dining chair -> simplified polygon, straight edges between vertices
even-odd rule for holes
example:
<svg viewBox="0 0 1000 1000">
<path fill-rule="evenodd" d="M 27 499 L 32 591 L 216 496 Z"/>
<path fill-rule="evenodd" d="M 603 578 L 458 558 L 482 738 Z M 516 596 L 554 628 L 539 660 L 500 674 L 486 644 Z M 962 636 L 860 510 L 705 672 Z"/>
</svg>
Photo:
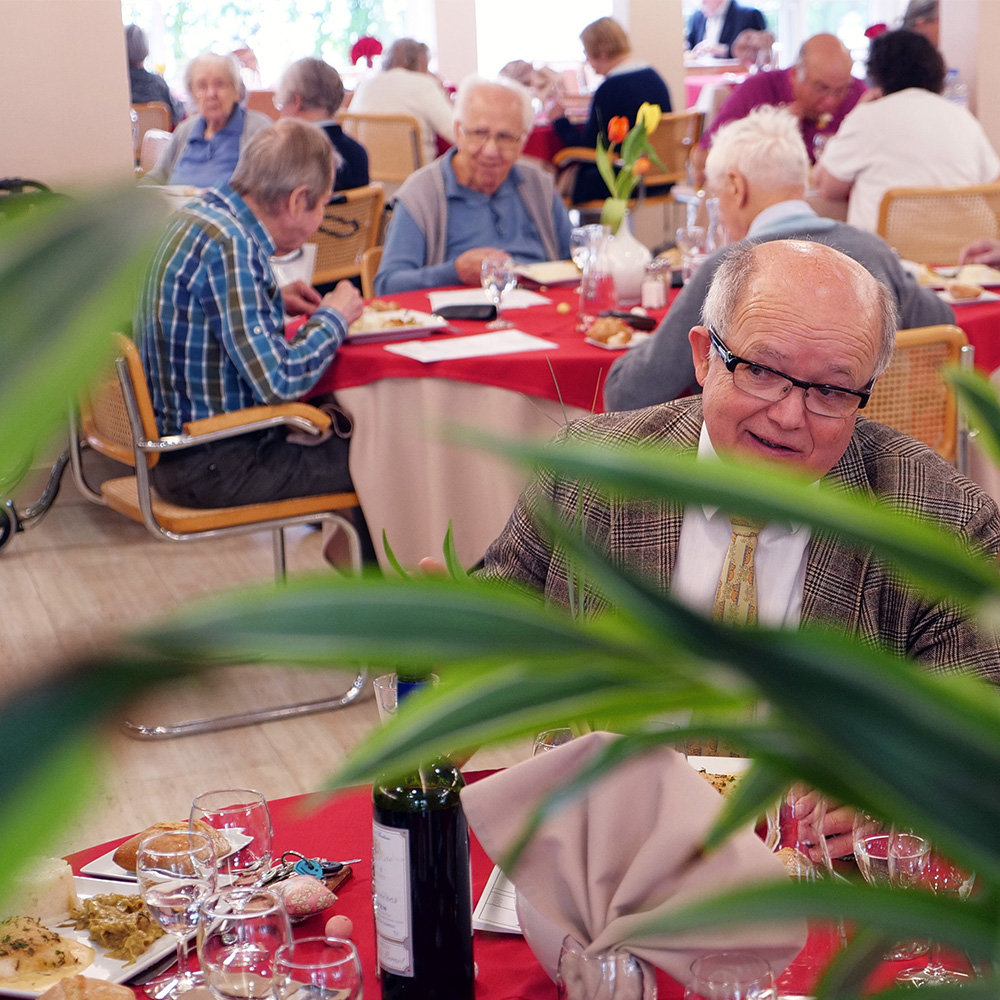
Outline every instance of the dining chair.
<svg viewBox="0 0 1000 1000">
<path fill-rule="evenodd" d="M 972 366 L 974 350 L 963 331 L 955 325 L 937 325 L 898 331 L 892 363 L 876 384 L 868 404 L 861 412 L 863 416 L 876 420 L 916 438 L 932 448 L 965 475 L 968 469 L 967 429 L 959 411 L 954 389 L 941 378 L 941 369 L 949 365 Z"/>
<path fill-rule="evenodd" d="M 275 90 L 250 90 L 247 93 L 246 104 L 247 110 L 254 110 L 265 114 L 273 120 L 277 121 L 279 118 L 279 112 L 274 103 Z"/>
<path fill-rule="evenodd" d="M 152 402 L 139 352 L 129 337 L 114 333 L 110 362 L 92 385 L 80 395 L 79 409 L 70 413 L 70 463 L 76 485 L 84 497 L 144 525 L 155 538 L 171 543 L 270 530 L 276 581 L 283 581 L 286 573 L 284 528 L 328 521 L 346 533 L 351 567 L 357 575 L 362 569 L 361 542 L 349 512 L 358 505 L 358 497 L 352 491 L 223 508 L 195 509 L 170 503 L 157 496 L 149 474 L 161 455 L 203 444 L 280 426 L 315 435 L 330 426 L 329 415 L 303 402 L 254 407 L 188 423 L 179 434 L 163 438 L 157 431 Z M 347 691 L 334 697 L 259 709 L 236 715 L 199 719 L 168 725 L 124 724 L 127 733 L 136 738 L 159 739 L 229 728 L 339 708 L 354 702 L 364 687 L 368 670 L 360 669 Z M 91 483 L 84 466 L 84 454 L 89 449 L 132 469 L 132 474 Z"/>
<path fill-rule="evenodd" d="M 147 173 L 154 168 L 165 147 L 169 144 L 171 137 L 171 132 L 159 128 L 147 130 L 143 137 L 138 160 L 138 171 L 140 175 Z"/>
<path fill-rule="evenodd" d="M 130 106 L 136 117 L 133 122 L 134 130 L 134 157 L 138 166 L 139 162 L 143 139 L 147 131 L 151 129 L 157 129 L 169 132 L 172 127 L 170 110 L 165 103 L 157 101 L 152 102 L 134 103 Z"/>
<path fill-rule="evenodd" d="M 420 134 L 420 127 L 416 118 L 408 115 L 397 115 L 354 113 L 348 111 L 338 114 L 337 119 L 346 133 L 360 143 L 368 153 L 370 180 L 385 185 L 387 195 L 424 163 Z"/>
<path fill-rule="evenodd" d="M 367 300 L 375 297 L 374 280 L 380 264 L 383 250 L 383 246 L 376 246 L 368 249 L 362 254 L 361 273 L 362 296 Z"/>
<path fill-rule="evenodd" d="M 378 244 L 384 200 L 383 189 L 377 183 L 363 187 L 335 192 L 325 209 L 323 222 L 309 241 L 315 244 L 317 249 L 313 283 L 319 285 L 361 275 L 364 252 Z"/>
<path fill-rule="evenodd" d="M 958 187 L 919 187 L 890 189 L 884 194 L 880 207 L 877 231 L 903 259 L 934 265 L 951 265 L 960 263 L 960 251 L 966 245 L 977 239 L 1000 236 L 1000 183 Z"/>
<path fill-rule="evenodd" d="M 704 117 L 703 113 L 694 109 L 663 114 L 659 124 L 650 138 L 650 143 L 663 165 L 662 169 L 654 163 L 651 170 L 641 180 L 631 203 L 645 202 L 650 204 L 674 200 L 669 190 L 651 195 L 647 193 L 651 189 L 686 181 L 688 158 L 700 139 Z M 562 176 L 567 170 L 575 172 L 580 164 L 596 164 L 596 150 L 588 147 L 565 147 L 553 157 L 553 164 L 560 172 L 559 189 L 571 193 L 564 196 L 567 206 L 585 212 L 600 211 L 604 200 L 574 202 L 572 198 L 572 175 Z"/>
</svg>

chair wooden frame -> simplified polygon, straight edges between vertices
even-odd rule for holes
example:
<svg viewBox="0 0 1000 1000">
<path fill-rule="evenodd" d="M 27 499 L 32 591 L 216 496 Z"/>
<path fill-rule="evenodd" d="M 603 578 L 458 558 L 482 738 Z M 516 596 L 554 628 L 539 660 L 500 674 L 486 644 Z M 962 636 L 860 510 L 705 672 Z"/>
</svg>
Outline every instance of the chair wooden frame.
<svg viewBox="0 0 1000 1000">
<path fill-rule="evenodd" d="M 384 204 L 383 189 L 378 185 L 369 185 L 364 187 L 335 192 L 325 209 L 324 220 L 319 229 L 309 240 L 317 246 L 317 256 L 313 278 L 313 284 L 323 284 L 361 275 L 364 252 L 375 246 L 379 238 Z"/>
<path fill-rule="evenodd" d="M 154 169 L 164 149 L 170 143 L 171 133 L 165 130 L 156 128 L 149 128 L 143 136 L 140 147 L 137 165 L 138 171 L 144 174 Z"/>
<path fill-rule="evenodd" d="M 655 165 L 641 180 L 633 203 L 655 203 L 674 200 L 671 193 L 646 195 L 648 189 L 687 180 L 687 164 L 691 153 L 700 139 L 704 115 L 695 109 L 664 114 L 656 130 L 650 138 L 650 143 L 663 164 L 662 170 Z M 596 151 L 588 147 L 567 147 L 557 152 L 552 161 L 557 170 L 571 170 L 583 163 L 596 163 Z M 604 201 L 573 202 L 570 193 L 565 199 L 568 206 L 585 211 L 599 210 Z M 567 190 L 566 185 L 560 178 L 560 190 Z"/>
<path fill-rule="evenodd" d="M 972 367 L 974 351 L 963 331 L 958 326 L 943 324 L 934 326 L 898 331 L 893 359 L 888 369 L 877 382 L 869 402 L 859 415 L 882 422 L 927 444 L 965 475 L 968 468 L 967 429 L 959 411 L 955 392 L 940 376 L 941 369 L 947 365 Z"/>
<path fill-rule="evenodd" d="M 261 90 L 248 90 L 246 100 L 246 106 L 248 110 L 253 110 L 264 114 L 275 121 L 279 120 L 280 114 L 274 103 L 275 94 L 274 90 L 259 89 Z"/>
<path fill-rule="evenodd" d="M 375 246 L 366 250 L 362 256 L 361 273 L 362 296 L 366 299 L 370 299 L 375 296 L 374 285 L 374 279 L 380 264 L 383 250 L 383 246 Z"/>
<path fill-rule="evenodd" d="M 158 101 L 151 102 L 133 103 L 130 108 L 136 113 L 134 144 L 134 160 L 139 164 L 143 138 L 146 132 L 151 129 L 160 129 L 169 133 L 172 129 L 171 110 L 165 103 Z"/>
<path fill-rule="evenodd" d="M 138 350 L 128 338 L 115 333 L 113 363 L 93 387 L 81 395 L 79 411 L 70 412 L 70 463 L 77 486 L 88 500 L 108 507 L 145 526 L 156 539 L 177 542 L 270 530 L 276 580 L 283 581 L 286 572 L 284 528 L 330 521 L 346 533 L 353 572 L 362 572 L 361 542 L 357 530 L 345 512 L 358 505 L 357 494 L 346 492 L 225 508 L 195 509 L 169 503 L 156 496 L 149 473 L 161 454 L 279 426 L 317 435 L 330 425 L 329 415 L 307 404 L 297 403 L 255 407 L 188 423 L 179 434 L 162 438 L 157 430 L 150 396 Z M 352 703 L 362 693 L 368 670 L 361 669 L 346 692 L 330 698 L 250 711 L 242 714 L 192 720 L 170 725 L 148 726 L 125 721 L 126 732 L 135 738 L 158 739 L 214 731 L 339 708 Z M 85 475 L 83 455 L 88 448 L 132 468 L 135 474 L 91 484 Z"/>
<path fill-rule="evenodd" d="M 958 187 L 919 187 L 890 189 L 885 194 L 880 205 L 877 232 L 905 259 L 933 265 L 959 264 L 961 248 L 977 239 L 1000 236 L 1000 183 Z"/>
<path fill-rule="evenodd" d="M 419 122 L 414 117 L 407 115 L 365 114 L 347 111 L 338 114 L 337 119 L 346 133 L 364 146 L 369 158 L 369 174 L 371 181 L 397 186 L 424 163 Z"/>
</svg>

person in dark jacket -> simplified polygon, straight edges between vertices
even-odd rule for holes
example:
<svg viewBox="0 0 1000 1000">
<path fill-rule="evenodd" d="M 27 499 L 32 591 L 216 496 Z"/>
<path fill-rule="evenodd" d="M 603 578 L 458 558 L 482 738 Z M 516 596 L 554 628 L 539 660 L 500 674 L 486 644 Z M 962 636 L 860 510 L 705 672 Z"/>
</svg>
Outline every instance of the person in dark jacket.
<svg viewBox="0 0 1000 1000">
<path fill-rule="evenodd" d="M 137 24 L 129 24 L 125 29 L 126 52 L 129 70 L 130 98 L 131 103 L 161 102 L 169 108 L 171 117 L 171 127 L 176 126 L 184 116 L 183 104 L 172 96 L 168 85 L 162 76 L 147 71 L 144 67 L 144 62 L 149 53 L 148 39 L 145 31 Z"/>
<path fill-rule="evenodd" d="M 693 13 L 690 19 L 686 39 L 687 48 L 697 55 L 731 58 L 733 43 L 743 30 L 765 30 L 767 26 L 763 14 L 756 8 L 741 5 L 734 0 L 702 0 L 700 8 Z"/>
</svg>

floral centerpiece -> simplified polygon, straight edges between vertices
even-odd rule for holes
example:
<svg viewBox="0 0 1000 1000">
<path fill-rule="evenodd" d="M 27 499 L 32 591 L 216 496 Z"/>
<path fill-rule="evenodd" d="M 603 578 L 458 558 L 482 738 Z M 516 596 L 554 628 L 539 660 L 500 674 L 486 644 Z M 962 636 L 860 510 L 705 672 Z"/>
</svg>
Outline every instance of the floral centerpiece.
<svg viewBox="0 0 1000 1000">
<path fill-rule="evenodd" d="M 608 145 L 601 134 L 597 138 L 596 165 L 611 194 L 603 203 L 600 222 L 611 227 L 612 233 L 616 233 L 624 217 L 630 196 L 641 178 L 647 173 L 654 161 L 661 169 L 665 169 L 648 140 L 658 127 L 662 114 L 660 106 L 646 102 L 638 109 L 635 125 L 630 128 L 629 118 L 622 116 L 612 117 L 608 125 Z M 616 146 L 619 153 L 615 157 Z"/>
</svg>

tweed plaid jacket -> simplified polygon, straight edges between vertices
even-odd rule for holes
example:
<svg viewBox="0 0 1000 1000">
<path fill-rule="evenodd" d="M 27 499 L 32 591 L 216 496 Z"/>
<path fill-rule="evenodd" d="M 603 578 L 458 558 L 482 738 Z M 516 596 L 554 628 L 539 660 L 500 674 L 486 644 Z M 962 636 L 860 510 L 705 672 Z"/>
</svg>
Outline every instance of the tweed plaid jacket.
<svg viewBox="0 0 1000 1000">
<path fill-rule="evenodd" d="M 916 659 L 933 671 L 967 671 L 1000 683 L 1000 646 L 996 636 L 980 630 L 949 604 L 931 602 L 903 583 L 898 575 L 868 552 L 855 551 L 816 531 L 810 539 L 802 611 L 803 620 L 831 624 L 862 639 Z M 569 598 L 566 563 L 539 531 L 530 512 L 539 501 L 546 501 L 570 521 L 581 517 L 589 538 L 618 563 L 630 567 L 666 590 L 669 586 L 683 518 L 682 508 L 668 503 L 601 498 L 584 485 L 542 473 L 527 487 L 503 532 L 490 547 L 484 561 L 483 576 L 519 582 L 544 593 L 548 600 L 568 606 Z M 991 498 L 923 444 L 876 422 L 860 418 L 846 452 L 824 479 L 827 488 L 854 487 L 896 506 L 933 519 L 959 534 L 970 546 L 996 556 L 1000 547 L 1000 513 Z M 695 452 L 702 424 L 701 397 L 691 397 L 639 410 L 598 415 L 572 423 L 560 437 L 614 442 L 637 441 Z M 586 610 L 596 611 L 606 604 L 598 593 L 586 595 Z"/>
</svg>

